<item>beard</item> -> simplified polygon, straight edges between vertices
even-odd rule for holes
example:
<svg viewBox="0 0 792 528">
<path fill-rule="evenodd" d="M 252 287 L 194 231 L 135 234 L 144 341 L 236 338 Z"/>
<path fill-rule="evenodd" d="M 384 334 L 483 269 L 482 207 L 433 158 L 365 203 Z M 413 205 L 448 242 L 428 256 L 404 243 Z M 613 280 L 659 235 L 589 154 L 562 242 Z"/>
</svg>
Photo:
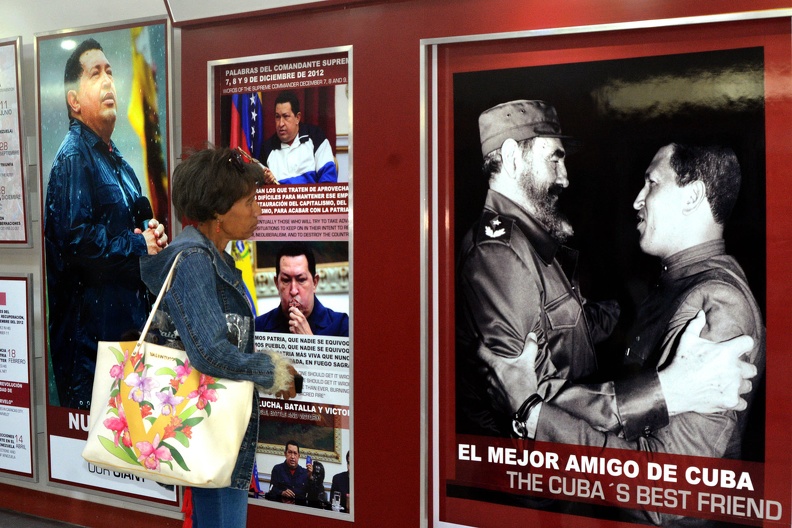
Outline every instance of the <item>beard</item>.
<svg viewBox="0 0 792 528">
<path fill-rule="evenodd" d="M 564 215 L 558 209 L 558 200 L 564 188 L 557 184 L 551 184 L 546 187 L 538 185 L 529 170 L 523 177 L 522 187 L 529 202 L 533 204 L 535 211 L 533 216 L 545 227 L 553 239 L 562 244 L 566 242 L 574 233 L 572 226 Z"/>
</svg>

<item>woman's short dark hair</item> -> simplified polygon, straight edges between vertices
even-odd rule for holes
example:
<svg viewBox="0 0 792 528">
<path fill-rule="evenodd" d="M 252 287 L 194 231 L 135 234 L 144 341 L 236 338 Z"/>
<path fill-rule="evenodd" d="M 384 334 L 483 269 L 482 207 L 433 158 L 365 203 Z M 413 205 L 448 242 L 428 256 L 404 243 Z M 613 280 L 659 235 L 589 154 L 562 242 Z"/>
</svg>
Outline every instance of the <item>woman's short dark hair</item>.
<svg viewBox="0 0 792 528">
<path fill-rule="evenodd" d="M 175 168 L 172 178 L 172 202 L 178 217 L 200 222 L 212 220 L 219 214 L 226 214 L 236 201 L 248 195 L 257 187 L 264 184 L 263 170 L 252 164 L 245 163 L 240 154 L 233 149 L 209 147 L 191 154 Z"/>
</svg>

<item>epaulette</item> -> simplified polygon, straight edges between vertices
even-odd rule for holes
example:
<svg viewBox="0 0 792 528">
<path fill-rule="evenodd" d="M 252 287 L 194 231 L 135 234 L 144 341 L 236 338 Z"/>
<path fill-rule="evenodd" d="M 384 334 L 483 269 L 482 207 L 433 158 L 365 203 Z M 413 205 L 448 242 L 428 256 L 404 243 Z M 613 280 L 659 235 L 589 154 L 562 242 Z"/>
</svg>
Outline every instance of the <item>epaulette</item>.
<svg viewBox="0 0 792 528">
<path fill-rule="evenodd" d="M 492 241 L 500 241 L 509 245 L 515 221 L 511 218 L 489 211 L 484 211 L 480 219 L 477 237 L 477 242 Z"/>
</svg>

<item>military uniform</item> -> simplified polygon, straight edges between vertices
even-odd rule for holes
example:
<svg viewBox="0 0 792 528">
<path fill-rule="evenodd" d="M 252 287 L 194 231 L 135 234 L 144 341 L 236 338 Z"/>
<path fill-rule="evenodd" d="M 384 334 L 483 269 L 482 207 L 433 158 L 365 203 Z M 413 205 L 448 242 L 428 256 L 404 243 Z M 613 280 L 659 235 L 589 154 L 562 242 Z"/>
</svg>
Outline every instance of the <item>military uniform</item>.
<svg viewBox="0 0 792 528">
<path fill-rule="evenodd" d="M 595 372 L 597 367 L 593 335 L 589 327 L 586 302 L 580 295 L 576 277 L 577 253 L 554 240 L 540 224 L 514 202 L 495 191 L 489 190 L 481 217 L 462 242 L 457 272 L 457 432 L 462 433 L 510 436 L 513 407 L 509 402 L 508 392 L 520 389 L 504 377 L 503 372 L 522 353 L 528 332 L 536 332 L 539 349 L 536 369 L 539 381 L 538 392 L 546 402 L 558 400 L 561 405 L 606 407 L 602 415 L 611 421 L 608 426 L 619 427 L 614 402 L 599 391 L 592 393 L 585 386 L 571 386 L 567 381 L 578 381 Z M 597 333 L 608 335 L 618 316 L 616 309 L 603 318 L 608 326 Z"/>
</svg>

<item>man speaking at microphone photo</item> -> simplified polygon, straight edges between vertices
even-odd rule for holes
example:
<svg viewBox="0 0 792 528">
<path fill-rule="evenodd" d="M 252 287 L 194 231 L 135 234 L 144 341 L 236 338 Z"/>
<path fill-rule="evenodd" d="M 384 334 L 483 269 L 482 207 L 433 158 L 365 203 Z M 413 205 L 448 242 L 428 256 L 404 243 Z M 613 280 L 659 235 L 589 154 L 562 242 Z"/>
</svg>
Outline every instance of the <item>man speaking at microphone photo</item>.
<svg viewBox="0 0 792 528">
<path fill-rule="evenodd" d="M 77 409 L 89 409 L 92 389 L 98 340 L 117 341 L 128 331 L 142 328 L 150 308 L 147 291 L 140 278 L 139 256 L 157 253 L 168 244 L 163 225 L 153 218 L 150 202 L 142 193 L 138 178 L 111 139 L 116 124 L 117 98 L 111 67 L 99 43 L 88 38 L 76 48 L 67 61 L 64 74 L 64 89 L 70 127 L 54 159 L 49 177 L 44 212 L 44 223 L 48 310 L 49 352 L 59 401 L 55 402 L 52 393 L 50 402 Z"/>
</svg>

